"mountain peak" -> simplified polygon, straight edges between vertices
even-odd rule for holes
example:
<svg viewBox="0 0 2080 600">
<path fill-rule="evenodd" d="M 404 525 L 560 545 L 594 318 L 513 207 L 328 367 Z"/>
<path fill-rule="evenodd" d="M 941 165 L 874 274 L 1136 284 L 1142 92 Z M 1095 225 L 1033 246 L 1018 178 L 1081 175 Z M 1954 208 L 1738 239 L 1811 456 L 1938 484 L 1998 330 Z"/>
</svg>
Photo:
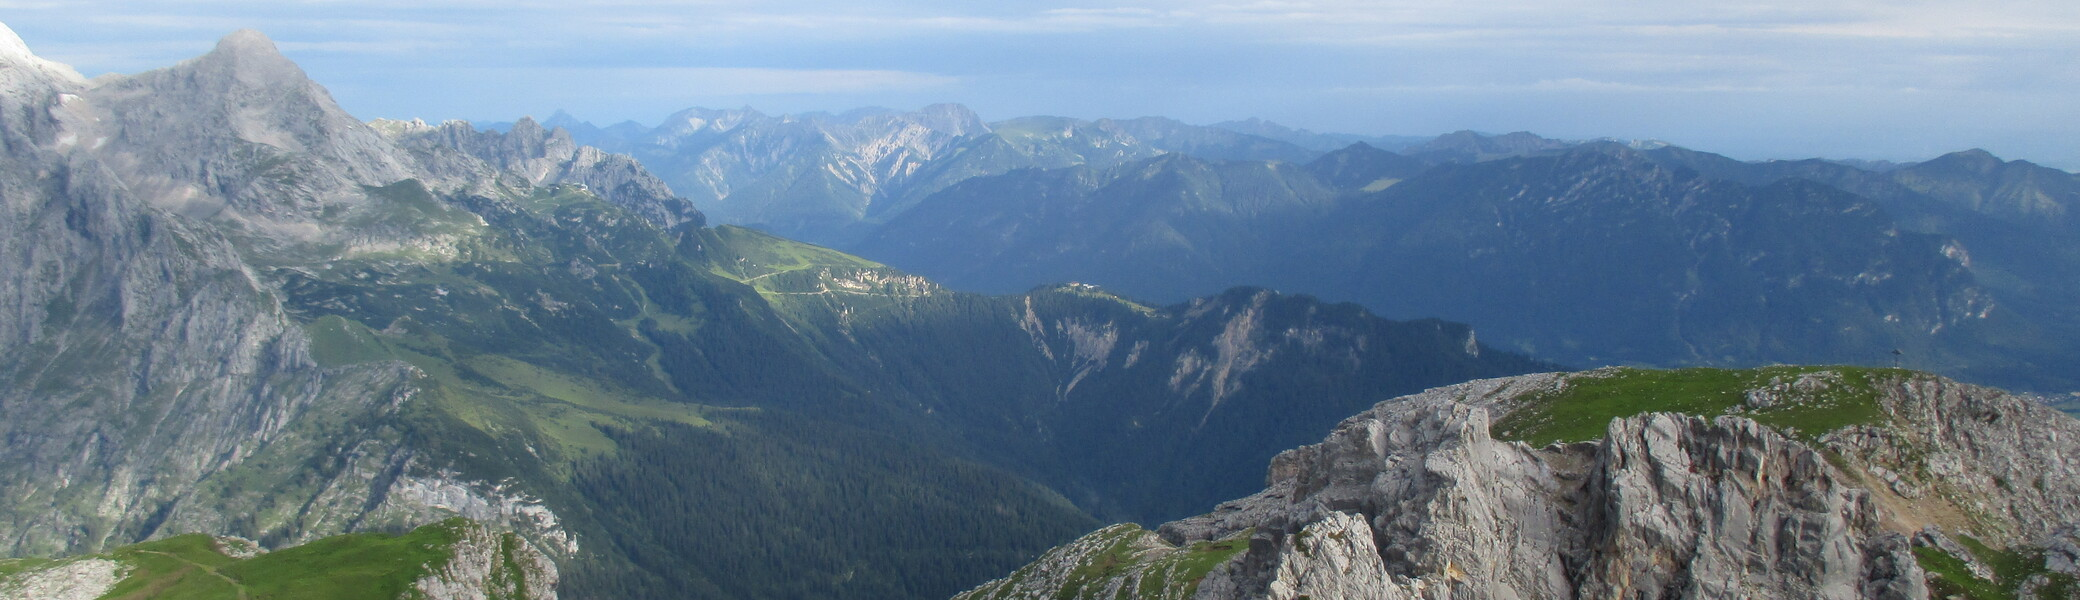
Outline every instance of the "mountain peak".
<svg viewBox="0 0 2080 600">
<path fill-rule="evenodd" d="M 549 127 L 575 128 L 583 125 L 590 125 L 590 123 L 580 120 L 563 109 L 558 109 L 553 112 L 551 116 L 540 123 L 543 125 Z"/>
<path fill-rule="evenodd" d="M 1941 168 L 1955 169 L 1984 174 L 1994 172 L 2006 163 L 1999 158 L 1984 149 L 1974 148 L 1967 150 L 1949 153 L 1927 161 L 1923 165 Z"/>
<path fill-rule="evenodd" d="M 3 23 L 0 23 L 0 59 L 5 59 L 11 61 L 35 57 L 27 45 L 19 36 Z"/>
<path fill-rule="evenodd" d="M 958 136 L 990 131 L 980 116 L 964 105 L 953 103 L 942 103 L 925 106 L 916 112 L 928 126 Z"/>
<path fill-rule="evenodd" d="M 212 51 L 195 60 L 193 64 L 206 70 L 222 69 L 240 84 L 256 87 L 303 83 L 309 80 L 300 67 L 280 53 L 273 41 L 257 30 L 243 29 L 222 37 Z"/>
<path fill-rule="evenodd" d="M 1986 150 L 1978 148 L 1974 148 L 1966 150 L 1952 153 L 1949 156 L 1955 160 L 1968 161 L 1976 163 L 1990 163 L 1997 164 L 2003 162 L 2000 158 Z"/>
<path fill-rule="evenodd" d="M 30 72 L 41 72 L 43 76 L 63 81 L 78 82 L 85 81 L 71 67 L 37 57 L 22 39 L 4 23 L 0 23 L 0 67 L 20 67 Z M 14 88 L 21 80 L 8 76 L 0 76 L 0 87 Z"/>
<path fill-rule="evenodd" d="M 255 57 L 280 56 L 278 49 L 273 41 L 264 34 L 254 29 L 243 29 L 232 32 L 220 39 L 212 54 L 227 54 L 237 56 L 250 56 Z"/>
</svg>

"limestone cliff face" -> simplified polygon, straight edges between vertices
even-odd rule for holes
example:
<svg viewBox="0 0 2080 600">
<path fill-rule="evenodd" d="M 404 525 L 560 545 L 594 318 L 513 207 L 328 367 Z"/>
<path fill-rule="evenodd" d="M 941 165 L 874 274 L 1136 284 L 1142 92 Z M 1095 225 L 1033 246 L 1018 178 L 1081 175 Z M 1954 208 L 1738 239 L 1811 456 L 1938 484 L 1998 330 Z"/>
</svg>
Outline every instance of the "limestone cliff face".
<svg viewBox="0 0 2080 600">
<path fill-rule="evenodd" d="M 209 88 L 255 103 L 290 101 L 268 94 L 225 91 L 268 87 L 282 66 L 251 55 L 252 36 L 238 33 L 208 56 L 145 77 L 84 83 L 25 53 L 0 58 L 8 87 L 0 129 L 9 157 L 0 173 L 5 215 L 0 223 L 0 334 L 6 341 L 0 364 L 11 383 L 0 395 L 0 507 L 0 546 L 15 551 L 84 550 L 112 540 L 147 536 L 167 522 L 190 517 L 182 500 L 196 492 L 206 475 L 228 469 L 271 446 L 305 434 L 286 426 L 315 411 L 349 415 L 378 409 L 405 377 L 396 367 L 322 369 L 309 358 L 307 341 L 217 227 L 185 217 L 203 202 L 224 213 L 247 205 L 250 181 L 226 176 L 219 164 L 250 136 L 328 156 L 356 153 L 352 139 L 328 147 L 264 119 L 237 120 L 238 109 L 198 116 L 193 126 L 216 132 L 190 141 L 203 147 L 174 161 L 178 151 L 153 145 L 187 137 L 174 130 L 172 111 L 186 110 L 190 90 Z M 168 95 L 154 98 L 137 87 L 143 79 L 169 79 Z M 322 112 L 298 127 L 353 127 Z M 363 163 L 370 178 L 392 172 L 392 163 L 374 159 Z M 308 101 L 311 88 L 289 86 L 269 89 Z"/>
<path fill-rule="evenodd" d="M 1644 413 L 1611 419 L 1599 440 L 1534 446 L 1495 437 L 1495 420 L 1588 381 L 1624 375 L 1608 371 L 1476 381 L 1390 401 L 1343 422 L 1324 442 L 1283 453 L 1271 465 L 1267 490 L 1156 530 L 1171 548 L 1207 543 L 1247 533 L 1251 545 L 1193 584 L 1196 598 L 1924 598 L 1960 577 L 1923 568 L 1934 554 L 1980 563 L 1957 540 L 2006 548 L 2025 557 L 2045 548 L 2038 573 L 1996 584 L 2055 586 L 2080 500 L 2080 464 L 2072 464 L 2080 422 L 2024 397 L 1903 371 L 1874 376 L 1864 399 L 1883 409 L 1879 418 L 1826 431 L 1784 431 L 1758 422 L 1783 406 L 1846 401 L 1785 383 L 1757 388 L 1723 414 Z M 1024 589 L 1094 598 L 1105 578 L 1074 560 L 1015 578 Z M 969 593 L 988 598 L 1005 580 Z M 1981 579 L 2009 577 L 1981 565 Z M 1854 386 L 1834 378 L 1835 391 Z"/>
<path fill-rule="evenodd" d="M 477 526 L 461 527 L 446 563 L 414 582 L 412 589 L 430 599 L 445 600 L 555 600 L 558 570 L 548 557 L 514 534 Z"/>
<path fill-rule="evenodd" d="M 0 554 L 35 554 L 91 551 L 168 532 L 201 530 L 238 533 L 276 546 L 342 531 L 408 526 L 456 513 L 448 507 L 394 500 L 389 489 L 423 462 L 394 422 L 423 374 L 397 361 L 326 365 L 313 356 L 311 338 L 284 305 L 278 277 L 284 265 L 323 264 L 334 257 L 407 252 L 444 257 L 485 225 L 480 217 L 424 201 L 427 188 L 495 190 L 502 170 L 544 168 L 564 179 L 610 189 L 609 197 L 650 207 L 662 223 L 699 217 L 633 163 L 586 149 L 520 144 L 538 152 L 521 160 L 403 144 L 350 117 L 258 32 L 234 32 L 205 56 L 147 73 L 83 80 L 69 68 L 37 58 L 0 26 L 0 227 L 0 377 L 0 518 Z M 451 473 L 442 484 L 465 489 L 487 487 Z M 526 177 L 506 187 L 522 195 L 539 180 Z"/>
<path fill-rule="evenodd" d="M 463 186 L 488 181 L 500 181 L 517 189 L 563 183 L 576 184 L 663 227 L 705 222 L 702 214 L 631 157 L 577 144 L 566 129 L 546 129 L 531 119 L 524 118 L 505 133 L 478 130 L 464 121 L 450 121 L 433 127 L 418 121 L 379 120 L 372 125 L 421 158 L 424 171 Z"/>
<path fill-rule="evenodd" d="M 764 224 L 793 239 L 810 232 L 827 236 L 880 210 L 913 187 L 934 185 L 933 173 L 922 171 L 927 164 L 952 154 L 964 140 L 989 131 L 976 115 L 962 107 L 941 104 L 915 112 L 863 111 L 836 116 L 770 116 L 749 109 L 727 110 L 689 109 L 673 115 L 631 145 L 633 153 L 662 174 L 671 185 L 714 213 L 720 222 Z M 810 235 L 809 242 L 830 243 L 830 238 Z"/>
</svg>

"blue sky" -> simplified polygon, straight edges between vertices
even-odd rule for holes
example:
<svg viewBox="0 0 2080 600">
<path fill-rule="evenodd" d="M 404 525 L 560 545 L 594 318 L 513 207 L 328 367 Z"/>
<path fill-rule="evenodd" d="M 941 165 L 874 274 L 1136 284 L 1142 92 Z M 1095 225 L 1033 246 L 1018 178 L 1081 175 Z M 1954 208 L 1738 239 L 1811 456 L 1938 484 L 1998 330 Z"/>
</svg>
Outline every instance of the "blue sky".
<svg viewBox="0 0 2080 600">
<path fill-rule="evenodd" d="M 562 109 L 602 124 L 628 119 L 651 123 L 680 108 L 752 106 L 770 113 L 963 102 L 992 119 L 1034 114 L 1098 117 L 1170 116 L 1198 124 L 1256 116 L 1314 130 L 1419 135 L 1466 129 L 1494 132 L 1526 130 L 1553 137 L 1654 138 L 1746 159 L 1807 156 L 1918 159 L 1972 146 L 2068 169 L 2080 168 L 2080 3 L 2067 0 L 1905 1 L 1813 0 L 1775 4 L 1630 0 L 1188 1 L 1000 2 L 544 1 L 106 0 L 0 0 L 0 18 L 42 55 L 94 73 L 143 71 L 208 51 L 217 37 L 239 28 L 261 29 L 358 117 L 501 120 Z"/>
</svg>

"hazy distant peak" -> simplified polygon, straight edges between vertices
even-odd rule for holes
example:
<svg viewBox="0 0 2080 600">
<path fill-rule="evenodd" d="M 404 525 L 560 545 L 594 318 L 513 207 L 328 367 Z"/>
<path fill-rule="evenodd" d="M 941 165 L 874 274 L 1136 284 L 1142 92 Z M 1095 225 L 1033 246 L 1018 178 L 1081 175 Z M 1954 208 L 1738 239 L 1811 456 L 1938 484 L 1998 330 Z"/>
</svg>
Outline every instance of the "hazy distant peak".
<svg viewBox="0 0 2080 600">
<path fill-rule="evenodd" d="M 229 51 L 239 53 L 252 53 L 279 54 L 272 40 L 262 32 L 252 29 L 240 29 L 224 36 L 219 41 L 216 47 L 218 51 Z"/>
<path fill-rule="evenodd" d="M 45 76 L 73 83 L 85 82 L 83 78 L 69 66 L 37 57 L 20 37 L 3 23 L 0 23 L 0 71 L 12 71 L 15 67 L 41 73 Z M 12 81 L 17 77 L 11 73 L 0 72 L 0 83 Z"/>
<path fill-rule="evenodd" d="M 546 119 L 542 121 L 543 125 L 551 127 L 570 127 L 589 123 L 580 120 L 563 109 L 557 109 Z"/>
<path fill-rule="evenodd" d="M 20 37 L 3 23 L 0 23 L 0 59 L 16 60 L 35 57 L 27 45 Z"/>
<path fill-rule="evenodd" d="M 1573 144 L 1567 141 L 1547 138 L 1528 132 L 1522 131 L 1499 135 L 1488 135 L 1468 130 L 1462 130 L 1440 136 L 1416 149 L 1421 152 L 1453 155 L 1459 158 L 1478 161 L 1513 156 L 1519 156 L 1565 148 Z"/>
<path fill-rule="evenodd" d="M 941 103 L 926 106 L 916 111 L 920 121 L 930 128 L 956 136 L 962 136 L 989 132 L 989 128 L 979 115 L 964 105 L 953 103 Z"/>
<path fill-rule="evenodd" d="M 241 65 L 251 67 L 285 67 L 296 70 L 300 77 L 301 71 L 291 60 L 281 54 L 273 41 L 261 32 L 251 29 L 241 29 L 222 37 L 212 51 L 204 56 L 203 59 L 229 60 Z"/>
<path fill-rule="evenodd" d="M 567 150 L 574 151 L 579 146 L 568 129 L 562 126 L 546 126 L 529 116 L 523 116 L 505 133 L 509 144 L 518 144 L 522 147 L 529 148 L 551 147 L 558 148 L 556 154 L 562 154 Z"/>
<path fill-rule="evenodd" d="M 1326 153 L 1316 160 L 1345 161 L 1375 159 L 1382 157 L 1396 157 L 1400 154 L 1379 148 L 1363 141 L 1359 141 Z"/>
<path fill-rule="evenodd" d="M 252 87 L 267 87 L 311 84 L 305 72 L 293 61 L 281 54 L 272 40 L 256 30 L 243 29 L 222 37 L 211 52 L 182 64 L 207 72 L 219 72 L 242 85 Z"/>
<path fill-rule="evenodd" d="M 737 109 L 713 109 L 701 107 L 687 108 L 668 117 L 658 129 L 683 134 L 706 130 L 724 132 L 734 129 L 748 121 L 766 119 L 766 115 L 748 107 Z"/>
<path fill-rule="evenodd" d="M 1997 165 L 2005 162 L 1987 150 L 1975 148 L 1950 153 L 1938 158 L 1968 163 L 1991 165 Z"/>
</svg>

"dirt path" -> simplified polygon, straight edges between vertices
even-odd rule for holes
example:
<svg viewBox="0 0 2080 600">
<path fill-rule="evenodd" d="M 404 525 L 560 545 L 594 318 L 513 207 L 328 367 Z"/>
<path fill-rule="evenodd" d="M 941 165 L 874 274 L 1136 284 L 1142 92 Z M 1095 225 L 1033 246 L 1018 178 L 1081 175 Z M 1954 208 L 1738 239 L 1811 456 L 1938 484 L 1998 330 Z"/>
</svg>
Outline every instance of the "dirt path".
<svg viewBox="0 0 2080 600">
<path fill-rule="evenodd" d="M 214 567 L 191 561 L 177 555 L 158 551 L 146 550 L 140 550 L 140 552 L 164 556 L 196 567 L 207 573 L 224 581 L 237 591 L 237 600 L 250 600 L 245 587 L 237 581 L 230 578 L 218 572 Z"/>
</svg>

